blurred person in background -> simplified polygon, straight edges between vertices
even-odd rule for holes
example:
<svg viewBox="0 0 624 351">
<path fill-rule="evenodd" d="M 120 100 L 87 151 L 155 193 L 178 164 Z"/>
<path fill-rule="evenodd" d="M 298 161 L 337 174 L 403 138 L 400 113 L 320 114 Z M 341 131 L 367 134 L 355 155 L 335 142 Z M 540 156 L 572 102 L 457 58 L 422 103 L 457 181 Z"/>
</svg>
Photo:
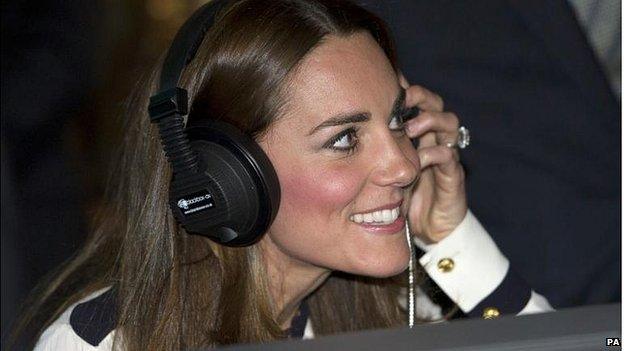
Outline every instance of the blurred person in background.
<svg viewBox="0 0 624 351">
<path fill-rule="evenodd" d="M 461 158 L 466 170 L 466 185 L 470 207 L 492 234 L 519 273 L 535 289 L 543 293 L 556 308 L 621 301 L 621 106 L 621 0 L 532 0 L 438 1 L 416 0 L 376 1 L 359 1 L 385 20 L 398 43 L 397 52 L 400 69 L 409 81 L 418 82 L 444 97 L 446 108 L 456 112 L 475 137 L 470 151 Z"/>
</svg>

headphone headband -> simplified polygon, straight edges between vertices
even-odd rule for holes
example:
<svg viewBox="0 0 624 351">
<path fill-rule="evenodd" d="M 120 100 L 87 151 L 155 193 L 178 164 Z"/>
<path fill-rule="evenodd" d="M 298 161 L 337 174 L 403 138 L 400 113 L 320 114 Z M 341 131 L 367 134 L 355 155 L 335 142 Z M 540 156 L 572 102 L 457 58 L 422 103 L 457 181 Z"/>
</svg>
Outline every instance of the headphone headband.
<svg viewBox="0 0 624 351">
<path fill-rule="evenodd" d="M 214 0 L 200 7 L 183 25 L 176 35 L 171 46 L 168 51 L 163 63 L 160 80 L 159 91 L 162 92 L 177 87 L 182 71 L 194 58 L 198 48 L 205 35 L 206 31 L 211 27 L 214 22 L 216 15 L 230 1 L 226 0 Z"/>
</svg>

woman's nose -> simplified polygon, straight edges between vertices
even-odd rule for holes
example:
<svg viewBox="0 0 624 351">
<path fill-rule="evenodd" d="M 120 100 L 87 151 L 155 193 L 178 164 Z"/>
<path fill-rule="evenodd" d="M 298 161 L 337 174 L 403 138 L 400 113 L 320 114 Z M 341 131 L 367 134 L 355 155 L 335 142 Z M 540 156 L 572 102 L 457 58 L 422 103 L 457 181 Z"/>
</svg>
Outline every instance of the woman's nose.
<svg viewBox="0 0 624 351">
<path fill-rule="evenodd" d="M 397 186 L 404 187 L 410 185 L 416 178 L 420 171 L 420 164 L 419 159 L 416 154 L 416 151 L 408 140 L 389 138 L 383 142 L 383 144 L 378 153 L 373 160 L 376 165 L 372 175 L 372 180 L 377 184 L 381 186 Z"/>
</svg>

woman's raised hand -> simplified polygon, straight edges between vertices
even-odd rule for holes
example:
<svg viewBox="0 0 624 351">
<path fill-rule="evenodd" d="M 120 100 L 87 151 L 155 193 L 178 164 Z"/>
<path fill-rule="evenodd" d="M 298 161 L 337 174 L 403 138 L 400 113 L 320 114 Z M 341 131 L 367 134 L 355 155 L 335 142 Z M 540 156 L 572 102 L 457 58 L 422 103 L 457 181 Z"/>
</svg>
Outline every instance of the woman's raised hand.
<svg viewBox="0 0 624 351">
<path fill-rule="evenodd" d="M 418 85 L 409 86 L 401 76 L 401 84 L 406 90 L 406 107 L 418 107 L 420 113 L 415 117 L 405 122 L 406 133 L 411 138 L 419 138 L 419 144 L 417 149 L 422 171 L 420 179 L 414 188 L 408 213 L 411 232 L 426 243 L 438 242 L 451 233 L 465 217 L 467 209 L 464 180 L 464 171 L 459 161 L 458 148 L 446 145 L 456 143 L 458 136 L 459 120 L 455 114 L 443 111 L 443 101 L 441 97 Z"/>
</svg>

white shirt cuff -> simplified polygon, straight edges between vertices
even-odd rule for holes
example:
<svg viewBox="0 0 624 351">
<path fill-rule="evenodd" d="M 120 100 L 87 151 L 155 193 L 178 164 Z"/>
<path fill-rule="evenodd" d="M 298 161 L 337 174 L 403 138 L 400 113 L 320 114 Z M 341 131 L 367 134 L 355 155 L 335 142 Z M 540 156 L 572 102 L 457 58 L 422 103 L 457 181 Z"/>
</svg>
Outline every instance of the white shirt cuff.
<svg viewBox="0 0 624 351">
<path fill-rule="evenodd" d="M 509 261 L 501 252 L 487 232 L 469 209 L 464 219 L 447 237 L 437 243 L 427 245 L 417 238 L 414 238 L 414 243 L 426 253 L 418 260 L 432 280 L 465 312 L 472 310 L 476 305 L 494 291 L 505 277 L 509 268 Z"/>
</svg>

